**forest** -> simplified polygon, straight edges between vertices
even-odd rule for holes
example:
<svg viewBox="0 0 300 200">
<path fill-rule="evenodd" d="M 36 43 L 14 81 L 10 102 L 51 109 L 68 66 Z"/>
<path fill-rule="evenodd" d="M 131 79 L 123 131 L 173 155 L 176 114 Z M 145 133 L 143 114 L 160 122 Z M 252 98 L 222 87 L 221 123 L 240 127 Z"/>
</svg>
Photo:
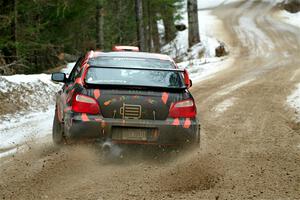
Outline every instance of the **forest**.
<svg viewBox="0 0 300 200">
<path fill-rule="evenodd" d="M 198 26 L 197 5 L 197 0 L 188 0 L 187 3 L 183 0 L 128 0 L 124 1 L 118 0 L 82 0 L 78 1 L 66 0 L 0 0 L 0 74 L 31 73 L 39 73 L 73 60 L 78 56 L 90 49 L 108 51 L 115 45 L 128 45 L 139 46 L 142 51 L 151 52 L 160 52 L 160 47 L 174 39 L 176 32 L 184 29 L 189 28 L 189 46 L 200 42 Z M 189 24 L 176 24 L 176 21 L 181 18 L 180 11 L 183 6 L 187 6 L 188 12 Z M 158 22 L 163 25 L 164 33 L 163 35 L 159 33 Z"/>
</svg>

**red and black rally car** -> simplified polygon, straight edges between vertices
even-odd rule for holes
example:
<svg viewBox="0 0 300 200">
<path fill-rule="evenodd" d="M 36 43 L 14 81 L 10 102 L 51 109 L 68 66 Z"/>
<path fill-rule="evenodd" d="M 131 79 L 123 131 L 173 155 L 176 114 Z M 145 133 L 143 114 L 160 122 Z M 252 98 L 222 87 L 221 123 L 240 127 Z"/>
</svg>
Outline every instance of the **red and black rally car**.
<svg viewBox="0 0 300 200">
<path fill-rule="evenodd" d="M 84 56 L 79 58 L 68 78 L 65 73 L 52 73 L 52 81 L 65 83 L 62 88 L 57 94 L 56 99 L 56 107 L 53 128 L 53 140 L 55 144 L 60 144 L 66 141 L 87 140 L 94 140 L 109 141 L 114 144 L 137 144 L 167 146 L 172 145 L 198 144 L 200 140 L 200 131 L 195 102 L 189 90 L 191 83 L 186 70 L 178 69 L 174 61 L 168 56 L 160 54 L 147 53 L 131 51 L 98 52 L 90 51 Z"/>
</svg>

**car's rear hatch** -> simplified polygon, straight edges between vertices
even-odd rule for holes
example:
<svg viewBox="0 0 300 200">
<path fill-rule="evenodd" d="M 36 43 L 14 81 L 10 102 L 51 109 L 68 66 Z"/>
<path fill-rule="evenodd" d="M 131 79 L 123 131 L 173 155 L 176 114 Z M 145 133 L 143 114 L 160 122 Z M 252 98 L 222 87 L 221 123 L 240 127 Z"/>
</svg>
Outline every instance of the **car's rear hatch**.
<svg viewBox="0 0 300 200">
<path fill-rule="evenodd" d="M 123 89 L 97 89 L 88 89 L 88 95 L 96 98 L 100 106 L 101 113 L 104 118 L 127 119 L 159 120 L 164 120 L 168 117 L 171 104 L 180 100 L 184 99 L 185 91 L 172 92 L 152 91 L 143 90 Z"/>
<path fill-rule="evenodd" d="M 95 97 L 99 103 L 101 112 L 104 118 L 127 119 L 161 120 L 165 120 L 168 116 L 171 104 L 184 99 L 184 95 L 188 94 L 183 76 L 182 77 L 184 70 L 176 69 L 173 63 L 168 60 L 128 57 L 99 57 L 90 62 L 90 66 L 85 77 L 85 82 L 87 85 L 89 95 Z"/>
</svg>

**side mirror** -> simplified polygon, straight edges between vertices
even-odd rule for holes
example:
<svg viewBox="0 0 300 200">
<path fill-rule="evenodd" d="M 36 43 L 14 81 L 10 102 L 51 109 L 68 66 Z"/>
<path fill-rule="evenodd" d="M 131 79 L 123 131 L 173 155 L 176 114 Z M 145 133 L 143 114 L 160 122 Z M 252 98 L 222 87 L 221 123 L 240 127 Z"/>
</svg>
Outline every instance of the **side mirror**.
<svg viewBox="0 0 300 200">
<path fill-rule="evenodd" d="M 188 90 L 192 85 L 192 82 L 190 78 L 189 77 L 188 72 L 185 68 L 184 71 L 184 78 L 185 84 Z"/>
<path fill-rule="evenodd" d="M 55 82 L 60 82 L 65 83 L 66 81 L 66 74 L 61 72 L 56 72 L 58 73 L 52 73 L 51 80 Z"/>
</svg>

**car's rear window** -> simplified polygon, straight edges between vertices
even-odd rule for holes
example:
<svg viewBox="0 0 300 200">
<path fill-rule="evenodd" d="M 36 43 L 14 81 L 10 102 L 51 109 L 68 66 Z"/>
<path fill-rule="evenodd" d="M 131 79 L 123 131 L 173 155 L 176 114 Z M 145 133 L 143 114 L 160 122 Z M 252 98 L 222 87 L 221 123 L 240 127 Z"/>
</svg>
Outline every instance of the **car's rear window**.
<svg viewBox="0 0 300 200">
<path fill-rule="evenodd" d="M 160 60 L 152 59 L 122 59 L 116 60 L 118 59 L 100 59 L 95 63 L 90 62 L 91 67 L 88 70 L 85 81 L 90 84 L 109 85 L 134 86 L 156 87 L 171 88 L 184 88 L 183 79 L 180 72 L 172 71 L 161 71 L 158 69 L 174 69 L 173 64 L 169 61 Z M 135 69 L 133 68 L 153 68 L 153 70 Z M 126 69 L 122 69 L 122 67 L 126 67 Z"/>
<path fill-rule="evenodd" d="M 115 67 L 120 67 L 122 66 L 127 67 L 146 68 L 166 68 L 173 69 L 174 65 L 171 61 L 167 60 L 154 59 L 148 58 L 137 58 L 119 57 L 115 57 L 101 56 L 103 57 L 98 57 L 91 59 L 90 58 L 89 64 L 92 66 L 96 66 Z"/>
</svg>

